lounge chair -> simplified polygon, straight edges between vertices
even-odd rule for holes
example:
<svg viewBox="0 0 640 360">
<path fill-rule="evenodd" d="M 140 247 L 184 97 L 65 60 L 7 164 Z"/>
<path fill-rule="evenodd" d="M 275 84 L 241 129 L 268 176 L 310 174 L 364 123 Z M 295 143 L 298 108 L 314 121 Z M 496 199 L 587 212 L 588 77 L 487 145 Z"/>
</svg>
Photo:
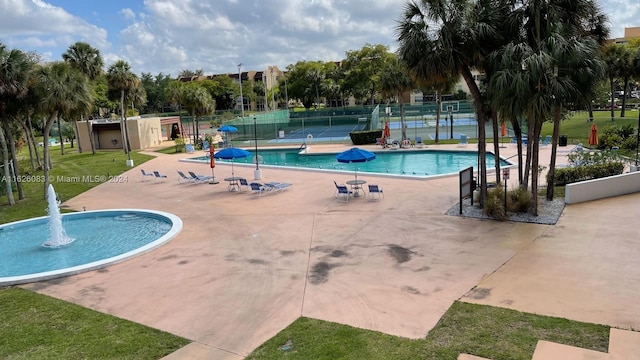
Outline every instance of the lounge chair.
<svg viewBox="0 0 640 360">
<path fill-rule="evenodd" d="M 185 148 L 187 153 L 194 153 L 195 151 L 195 150 L 192 144 L 185 144 Z"/>
<path fill-rule="evenodd" d="M 145 182 L 147 177 L 152 177 L 152 178 L 156 176 L 152 173 L 149 173 L 145 172 L 142 168 L 141 171 L 142 175 L 142 179 L 141 181 Z"/>
<path fill-rule="evenodd" d="M 352 195 L 352 191 L 350 191 L 346 185 L 339 185 L 334 181 L 336 188 L 335 198 L 339 201 L 344 200 L 343 202 L 348 202 L 351 195 Z"/>
<path fill-rule="evenodd" d="M 263 193 L 267 193 L 273 190 L 259 183 L 253 182 L 249 184 L 253 194 L 259 196 L 257 197 L 261 197 Z"/>
<path fill-rule="evenodd" d="M 467 139 L 467 135 L 463 134 L 461 134 L 458 146 L 463 147 L 467 145 L 468 143 Z"/>
<path fill-rule="evenodd" d="M 422 138 L 420 137 L 416 137 L 415 140 L 415 147 L 418 148 L 422 148 L 424 147 L 424 143 L 422 142 Z"/>
<path fill-rule="evenodd" d="M 209 151 L 210 147 L 210 143 L 206 140 L 203 140 L 202 145 L 202 150 L 205 151 Z"/>
<path fill-rule="evenodd" d="M 548 146 L 550 143 L 552 138 L 551 135 L 546 135 L 546 136 L 542 142 L 541 145 L 544 146 Z"/>
<path fill-rule="evenodd" d="M 192 179 L 192 182 L 197 183 L 203 183 L 213 179 L 213 176 L 208 176 L 198 175 L 191 171 L 188 172 Z"/>
<path fill-rule="evenodd" d="M 377 193 L 377 199 L 379 199 L 384 196 L 382 188 L 377 185 L 368 184 L 369 191 L 369 195 L 372 199 L 376 198 L 374 197 Z"/>
<path fill-rule="evenodd" d="M 178 170 L 177 172 L 179 176 L 178 181 L 179 184 L 186 183 L 192 183 L 193 181 L 194 180 L 190 177 L 186 176 L 183 172 Z"/>
<path fill-rule="evenodd" d="M 161 174 L 157 171 L 153 171 L 153 173 L 155 177 L 156 182 L 163 182 L 167 180 L 167 175 Z"/>
<path fill-rule="evenodd" d="M 294 184 L 288 183 L 270 182 L 263 185 L 269 189 L 271 190 L 269 191 L 279 192 L 283 191 L 287 189 L 293 185 Z"/>
</svg>

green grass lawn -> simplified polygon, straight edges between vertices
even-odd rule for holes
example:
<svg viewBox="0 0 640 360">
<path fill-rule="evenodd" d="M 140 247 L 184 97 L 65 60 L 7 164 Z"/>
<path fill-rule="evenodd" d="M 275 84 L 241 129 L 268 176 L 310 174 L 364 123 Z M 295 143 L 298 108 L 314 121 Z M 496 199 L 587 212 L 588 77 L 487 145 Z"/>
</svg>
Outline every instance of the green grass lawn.
<svg viewBox="0 0 640 360">
<path fill-rule="evenodd" d="M 624 118 L 619 117 L 620 113 L 618 109 L 615 113 L 614 121 L 612 123 L 609 111 L 594 111 L 594 122 L 588 122 L 588 111 L 577 112 L 571 117 L 561 122 L 560 130 L 560 134 L 567 135 L 569 144 L 576 144 L 581 143 L 588 146 L 588 141 L 592 124 L 596 124 L 600 132 L 607 126 L 614 124 L 620 126 L 625 126 L 629 125 L 635 128 L 638 126 L 638 110 L 627 110 Z M 542 128 L 541 135 L 543 138 L 547 135 L 552 135 L 554 125 L 550 122 L 545 122 Z"/>
<path fill-rule="evenodd" d="M 538 340 L 546 340 L 603 352 L 607 351 L 608 345 L 609 327 L 600 325 L 582 323 L 559 318 L 535 315 L 512 310 L 460 302 L 455 302 L 444 315 L 436 327 L 423 339 L 413 340 L 329 322 L 307 318 L 300 318 L 254 351 L 247 359 L 254 360 L 298 359 L 353 359 L 384 360 L 388 359 L 401 360 L 427 359 L 432 360 L 455 360 L 461 352 L 496 360 L 530 360 Z"/>
<path fill-rule="evenodd" d="M 18 288 L 0 288 L 0 311 L 2 318 L 0 325 L 0 358 L 5 359 L 134 359 L 158 359 L 189 343 L 186 339 L 129 321 L 108 315 L 73 304 Z"/>
</svg>

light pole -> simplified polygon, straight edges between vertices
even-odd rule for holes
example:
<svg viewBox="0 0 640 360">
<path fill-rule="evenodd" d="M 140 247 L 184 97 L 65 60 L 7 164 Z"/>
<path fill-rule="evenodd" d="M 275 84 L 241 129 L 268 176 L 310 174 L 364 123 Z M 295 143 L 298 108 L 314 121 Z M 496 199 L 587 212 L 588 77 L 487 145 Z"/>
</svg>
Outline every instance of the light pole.
<svg viewBox="0 0 640 360">
<path fill-rule="evenodd" d="M 261 171 L 259 168 L 259 157 L 258 153 L 257 136 L 257 120 L 255 116 L 253 117 L 254 127 L 254 134 L 255 154 L 255 160 L 256 168 L 254 172 L 254 176 L 255 180 L 260 180 L 261 178 Z"/>
<path fill-rule="evenodd" d="M 285 104 L 287 111 L 289 107 L 288 100 L 288 91 L 287 78 L 286 74 L 284 74 L 285 88 L 285 100 L 286 106 Z"/>
<path fill-rule="evenodd" d="M 237 65 L 239 78 L 240 94 L 242 117 L 244 120 L 244 102 L 242 90 L 242 85 L 241 68 L 243 64 L 244 63 L 240 63 Z"/>
<path fill-rule="evenodd" d="M 270 73 L 271 77 L 270 79 L 271 83 L 272 101 L 272 110 L 275 111 L 274 91 L 274 86 L 273 71 L 273 67 L 270 68 Z"/>
</svg>

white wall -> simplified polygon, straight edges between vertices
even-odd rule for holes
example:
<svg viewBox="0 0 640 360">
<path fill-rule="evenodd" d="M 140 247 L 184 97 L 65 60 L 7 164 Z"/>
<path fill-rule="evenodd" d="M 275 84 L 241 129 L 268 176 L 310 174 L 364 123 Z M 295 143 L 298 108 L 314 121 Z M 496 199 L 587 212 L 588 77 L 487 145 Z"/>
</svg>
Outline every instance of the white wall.
<svg viewBox="0 0 640 360">
<path fill-rule="evenodd" d="M 627 194 L 636 192 L 640 192 L 640 172 L 632 172 L 605 178 L 590 180 L 566 185 L 565 192 L 565 203 L 570 204 Z"/>
</svg>

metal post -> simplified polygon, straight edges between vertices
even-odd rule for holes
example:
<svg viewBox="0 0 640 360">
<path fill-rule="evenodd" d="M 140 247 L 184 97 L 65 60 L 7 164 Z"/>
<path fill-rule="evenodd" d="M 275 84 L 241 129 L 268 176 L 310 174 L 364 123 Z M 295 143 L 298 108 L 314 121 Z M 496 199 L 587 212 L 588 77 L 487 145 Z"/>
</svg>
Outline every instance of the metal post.
<svg viewBox="0 0 640 360">
<path fill-rule="evenodd" d="M 636 162 L 635 160 L 636 171 L 638 171 L 639 158 L 638 154 L 639 156 L 640 137 L 640 112 L 639 110 L 638 121 L 637 137 L 636 148 Z"/>
<path fill-rule="evenodd" d="M 272 110 L 275 111 L 275 107 L 274 90 L 274 85 L 273 72 L 273 68 L 272 66 L 270 70 L 271 80 L 270 78 L 271 82 L 272 100 Z"/>
<path fill-rule="evenodd" d="M 243 64 L 244 63 L 241 63 L 237 65 L 239 77 L 240 91 L 241 108 L 242 114 L 242 118 L 244 118 L 244 102 L 242 90 L 242 85 L 241 68 Z"/>
<path fill-rule="evenodd" d="M 255 154 L 255 160 L 256 168 L 254 172 L 254 178 L 257 180 L 261 179 L 261 171 L 259 168 L 259 156 L 258 152 L 257 135 L 257 120 L 255 116 L 253 117 L 254 125 L 254 134 Z"/>
</svg>

